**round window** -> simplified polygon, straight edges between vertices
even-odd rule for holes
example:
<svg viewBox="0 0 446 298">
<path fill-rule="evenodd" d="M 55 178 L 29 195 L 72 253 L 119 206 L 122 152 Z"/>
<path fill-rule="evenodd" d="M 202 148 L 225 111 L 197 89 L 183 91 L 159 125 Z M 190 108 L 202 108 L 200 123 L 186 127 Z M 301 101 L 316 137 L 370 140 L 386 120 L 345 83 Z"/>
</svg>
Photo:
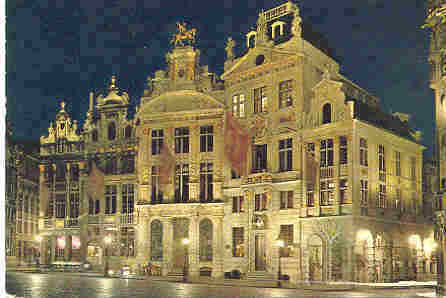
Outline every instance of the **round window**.
<svg viewBox="0 0 446 298">
<path fill-rule="evenodd" d="M 265 60 L 265 56 L 263 55 L 259 55 L 256 57 L 256 61 L 255 62 L 257 66 L 263 64 Z"/>
</svg>

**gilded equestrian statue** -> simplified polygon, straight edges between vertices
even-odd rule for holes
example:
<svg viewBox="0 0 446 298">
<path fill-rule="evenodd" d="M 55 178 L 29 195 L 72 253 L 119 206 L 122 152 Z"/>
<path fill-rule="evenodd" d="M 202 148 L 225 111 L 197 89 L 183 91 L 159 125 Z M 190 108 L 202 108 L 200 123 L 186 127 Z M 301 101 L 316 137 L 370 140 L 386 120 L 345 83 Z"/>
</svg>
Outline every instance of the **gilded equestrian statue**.
<svg viewBox="0 0 446 298">
<path fill-rule="evenodd" d="M 185 46 L 185 42 L 183 41 L 188 41 L 189 45 L 195 43 L 196 28 L 193 28 L 189 30 L 186 29 L 186 25 L 183 21 L 183 24 L 179 23 L 176 23 L 178 32 L 174 35 L 174 38 L 170 41 L 176 46 Z"/>
</svg>

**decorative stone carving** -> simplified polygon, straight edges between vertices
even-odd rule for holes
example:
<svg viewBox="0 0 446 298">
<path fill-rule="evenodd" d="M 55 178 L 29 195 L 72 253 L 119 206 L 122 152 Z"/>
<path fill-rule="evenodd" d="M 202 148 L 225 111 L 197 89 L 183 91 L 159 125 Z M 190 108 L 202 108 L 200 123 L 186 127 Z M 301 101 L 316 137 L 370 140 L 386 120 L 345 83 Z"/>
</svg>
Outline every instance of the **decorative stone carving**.
<svg viewBox="0 0 446 298">
<path fill-rule="evenodd" d="M 233 60 L 235 56 L 234 51 L 235 46 L 236 44 L 232 37 L 229 37 L 227 41 L 227 44 L 225 50 L 226 50 L 227 60 Z"/>
</svg>

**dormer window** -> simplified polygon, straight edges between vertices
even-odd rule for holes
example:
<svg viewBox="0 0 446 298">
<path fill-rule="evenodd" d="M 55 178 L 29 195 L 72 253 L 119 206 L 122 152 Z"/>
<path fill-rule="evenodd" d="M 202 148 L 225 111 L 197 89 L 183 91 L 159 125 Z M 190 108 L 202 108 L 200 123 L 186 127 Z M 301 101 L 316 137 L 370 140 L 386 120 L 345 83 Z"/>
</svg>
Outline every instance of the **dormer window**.
<svg viewBox="0 0 446 298">
<path fill-rule="evenodd" d="M 250 31 L 250 32 L 246 34 L 247 46 L 248 50 L 249 48 L 253 48 L 255 47 L 256 37 L 256 31 Z"/>
<path fill-rule="evenodd" d="M 324 105 L 322 109 L 322 124 L 332 123 L 331 110 L 331 104 L 328 103 Z"/>
<path fill-rule="evenodd" d="M 115 139 L 116 137 L 116 127 L 114 122 L 111 122 L 108 126 L 108 140 L 110 140 L 110 141 Z"/>
<path fill-rule="evenodd" d="M 274 40 L 281 37 L 284 33 L 284 25 L 285 23 L 281 21 L 276 21 L 271 25 L 272 31 L 272 39 Z"/>
</svg>

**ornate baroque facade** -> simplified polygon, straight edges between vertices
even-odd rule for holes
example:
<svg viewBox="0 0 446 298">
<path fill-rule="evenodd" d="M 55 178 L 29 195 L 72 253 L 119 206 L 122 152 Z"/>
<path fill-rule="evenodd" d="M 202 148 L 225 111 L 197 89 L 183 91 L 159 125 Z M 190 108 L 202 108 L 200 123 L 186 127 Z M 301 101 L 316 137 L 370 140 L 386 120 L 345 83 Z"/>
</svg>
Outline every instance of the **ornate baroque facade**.
<svg viewBox="0 0 446 298">
<path fill-rule="evenodd" d="M 114 76 L 106 96 L 91 97 L 86 123 L 79 134 L 76 121 L 72 121 L 63 104 L 54 124 L 50 124 L 48 137 L 41 137 L 40 183 L 46 185 L 50 191 L 40 202 L 40 227 L 43 234 L 41 263 L 88 262 L 99 268 L 104 265 L 106 255 L 110 268 L 117 269 L 126 264 L 138 270 L 142 264 L 152 263 L 155 273 L 166 275 L 187 270 L 192 279 L 207 274 L 216 277 L 239 273 L 255 279 L 276 279 L 279 270 L 293 282 L 313 280 L 389 281 L 433 278 L 436 261 L 428 244 L 433 242 L 433 230 L 428 219 L 430 208 L 424 208 L 422 192 L 422 154 L 424 147 L 418 143 L 419 135 L 409 129 L 407 114 L 389 115 L 382 111 L 379 100 L 339 73 L 339 65 L 330 55 L 330 51 L 313 42 L 308 25 L 301 24 L 298 7 L 290 1 L 258 15 L 257 30 L 247 33 L 247 50 L 240 58 L 234 55 L 235 42 L 229 37 L 226 49 L 227 57 L 221 79 L 200 64 L 200 52 L 193 44 L 195 32 L 180 25 L 173 48 L 166 56 L 168 66 L 166 70 L 158 70 L 150 77 L 134 118 L 130 121 L 127 116 L 129 96 L 119 90 Z M 227 110 L 251 133 L 251 145 L 248 149 L 246 174 L 239 176 L 225 155 L 225 123 Z M 97 200 L 87 197 L 88 175 L 94 160 L 105 173 L 105 196 Z M 164 160 L 161 150 L 166 146 L 176 162 L 166 182 L 162 185 Z M 112 240 L 109 245 L 102 241 L 107 234 Z M 310 163 L 317 164 L 317 171 L 313 171 Z"/>
</svg>

